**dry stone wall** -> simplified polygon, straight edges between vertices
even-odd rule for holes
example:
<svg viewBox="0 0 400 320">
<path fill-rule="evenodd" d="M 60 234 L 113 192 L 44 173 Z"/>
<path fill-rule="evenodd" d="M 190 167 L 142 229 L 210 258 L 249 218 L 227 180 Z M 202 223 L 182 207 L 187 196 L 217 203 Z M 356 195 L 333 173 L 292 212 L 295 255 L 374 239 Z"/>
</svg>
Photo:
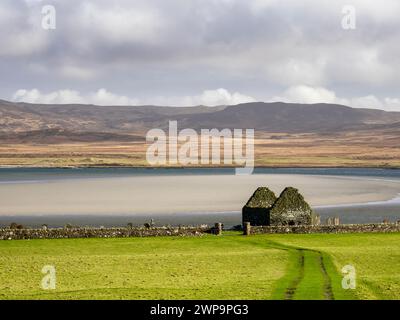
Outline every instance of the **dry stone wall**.
<svg viewBox="0 0 400 320">
<path fill-rule="evenodd" d="M 12 240 L 35 239 L 54 239 L 77 238 L 112 238 L 135 237 L 146 237 L 169 236 L 200 236 L 213 231 L 208 227 L 163 227 L 159 228 L 81 228 L 34 229 L 0 229 L 0 240 Z"/>
<path fill-rule="evenodd" d="M 47 229 L 9 229 L 11 228 L 0 229 L 0 240 L 46 239 L 88 238 L 113 238 L 136 237 L 182 236 L 201 236 L 208 233 L 218 235 L 222 234 L 222 226 L 219 222 L 215 227 L 171 227 L 149 228 L 69 228 Z M 290 233 L 297 234 L 326 233 L 324 234 L 355 233 L 389 233 L 400 232 L 400 222 L 395 223 L 359 224 L 340 225 L 298 226 L 252 226 L 248 223 L 244 224 L 244 235 L 269 234 L 286 234 Z"/>
<path fill-rule="evenodd" d="M 307 225 L 295 226 L 251 226 L 247 233 L 251 235 L 258 234 L 283 234 L 287 233 L 300 234 L 323 233 L 327 234 L 338 233 L 387 233 L 400 232 L 400 223 L 398 222 L 396 223 L 388 223 L 366 224 L 354 224 L 332 225 L 306 226 Z"/>
</svg>

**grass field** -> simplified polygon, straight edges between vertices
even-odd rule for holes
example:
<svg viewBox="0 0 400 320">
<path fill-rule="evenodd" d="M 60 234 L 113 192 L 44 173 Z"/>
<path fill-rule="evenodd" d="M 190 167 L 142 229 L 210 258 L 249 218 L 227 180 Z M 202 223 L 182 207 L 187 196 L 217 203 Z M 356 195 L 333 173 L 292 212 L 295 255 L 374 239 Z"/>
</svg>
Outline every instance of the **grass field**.
<svg viewBox="0 0 400 320">
<path fill-rule="evenodd" d="M 246 237 L 234 232 L 228 232 L 221 236 L 206 236 L 199 238 L 141 238 L 40 240 L 8 241 L 0 242 L 0 299 L 400 299 L 400 234 L 305 235 L 262 235 Z M 55 265 L 57 273 L 57 290 L 42 290 L 40 285 L 43 275 L 40 271 L 44 265 Z M 341 288 L 342 275 L 340 271 L 343 265 L 353 264 L 357 273 L 357 286 L 355 290 L 345 290 Z"/>
</svg>

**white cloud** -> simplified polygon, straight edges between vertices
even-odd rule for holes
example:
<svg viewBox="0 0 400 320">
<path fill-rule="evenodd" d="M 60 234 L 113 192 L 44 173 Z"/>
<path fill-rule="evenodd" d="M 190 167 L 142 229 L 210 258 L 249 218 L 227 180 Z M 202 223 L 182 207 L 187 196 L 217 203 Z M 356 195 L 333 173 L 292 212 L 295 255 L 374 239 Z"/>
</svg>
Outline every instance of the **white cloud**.
<svg viewBox="0 0 400 320">
<path fill-rule="evenodd" d="M 387 110 L 396 111 L 400 111 L 400 99 L 398 98 L 385 98 L 384 102 Z"/>
<path fill-rule="evenodd" d="M 201 95 L 195 96 L 189 96 L 182 99 L 181 105 L 187 105 L 191 106 L 198 105 L 214 106 L 223 105 L 232 105 L 249 102 L 253 102 L 257 101 L 254 98 L 237 92 L 231 93 L 228 90 L 221 88 L 214 90 L 205 90 Z"/>
<path fill-rule="evenodd" d="M 157 97 L 153 99 L 142 100 L 112 93 L 103 88 L 95 92 L 84 95 L 77 91 L 65 89 L 47 93 L 43 93 L 36 89 L 29 90 L 21 89 L 15 92 L 11 101 L 33 103 L 56 104 L 77 104 L 114 105 L 131 105 L 150 104 L 166 106 L 191 106 L 204 105 L 208 106 L 227 105 L 233 105 L 248 102 L 252 102 L 256 101 L 253 97 L 247 96 L 237 92 L 231 93 L 227 90 L 222 88 L 214 90 L 206 90 L 200 95 L 177 97 Z"/>
<path fill-rule="evenodd" d="M 115 94 L 103 88 L 96 91 L 83 95 L 78 91 L 65 89 L 47 93 L 43 93 L 37 89 L 25 90 L 27 89 L 21 89 L 15 92 L 11 100 L 17 102 L 52 104 L 90 104 L 110 106 L 131 105 L 149 105 L 172 106 L 196 106 L 201 105 L 208 106 L 231 105 L 259 101 L 252 97 L 236 92 L 229 92 L 228 90 L 221 88 L 214 90 L 206 90 L 202 93 L 198 95 L 188 96 L 162 97 L 160 96 L 149 99 L 141 99 Z M 289 87 L 280 95 L 267 100 L 271 102 L 279 101 L 290 103 L 330 103 L 346 105 L 356 108 L 373 108 L 391 111 L 400 111 L 400 98 L 388 97 L 381 99 L 373 95 L 347 98 L 337 96 L 335 92 L 322 87 L 314 87 L 303 85 Z"/>
<path fill-rule="evenodd" d="M 33 103 L 55 104 L 76 103 L 84 103 L 84 99 L 80 96 L 79 92 L 72 90 L 61 90 L 53 92 L 46 94 L 41 93 L 39 90 L 35 89 L 30 90 L 20 89 L 13 95 L 12 99 L 13 101 Z"/>
<path fill-rule="evenodd" d="M 353 4 L 356 8 L 359 15 L 365 16 L 373 19 L 377 22 L 384 23 L 391 21 L 398 22 L 398 15 L 400 11 L 400 4 L 398 0 L 385 0 L 384 4 L 377 4 L 376 0 L 352 0 Z"/>
<path fill-rule="evenodd" d="M 139 101 L 136 99 L 131 99 L 125 96 L 117 95 L 107 91 L 106 89 L 100 89 L 93 93 L 83 96 L 78 91 L 70 90 L 60 90 L 48 93 L 43 93 L 36 89 L 29 90 L 21 89 L 13 94 L 12 100 L 18 102 L 53 104 L 85 104 L 108 105 L 136 105 Z"/>
<path fill-rule="evenodd" d="M 76 27 L 78 32 L 88 33 L 92 33 L 92 40 L 96 42 L 99 38 L 105 40 L 110 44 L 125 44 L 140 42 L 154 42 L 159 39 L 160 33 L 165 28 L 164 24 L 164 20 L 162 16 L 154 6 L 148 5 L 142 5 L 138 2 L 129 3 L 127 6 L 121 6 L 118 2 L 110 3 L 108 0 L 106 3 L 86 2 L 82 3 L 77 9 L 76 15 L 73 22 Z"/>
<path fill-rule="evenodd" d="M 197 106 L 201 105 L 208 106 L 233 105 L 243 103 L 251 102 L 255 102 L 257 100 L 250 96 L 242 94 L 238 92 L 231 92 L 223 88 L 212 90 L 204 90 L 201 94 L 197 95 L 177 96 L 168 97 L 164 96 L 159 96 L 148 99 L 146 99 L 145 104 L 157 105 L 164 106 Z"/>
<path fill-rule="evenodd" d="M 263 10 L 265 10 L 273 6 L 276 2 L 276 0 L 251 0 L 253 1 L 249 1 L 250 9 L 251 10 L 253 14 L 263 14 Z"/>
<path fill-rule="evenodd" d="M 49 41 L 46 34 L 41 27 L 41 16 L 36 13 L 35 9 L 28 5 L 19 4 L 15 6 L 13 2 L 7 1 L 0 3 L 0 56 L 15 56 L 13 57 L 30 56 L 42 52 L 48 47 Z"/>
<path fill-rule="evenodd" d="M 396 98 L 384 98 L 396 95 L 400 81 L 400 47 L 398 43 L 400 32 L 400 0 L 385 0 L 383 5 L 374 0 L 352 0 L 357 16 L 357 29 L 349 31 L 341 29 L 342 7 L 347 1 L 287 0 L 212 0 L 208 1 L 154 0 L 85 0 L 53 1 L 57 11 L 57 29 L 49 32 L 41 28 L 41 6 L 48 2 L 37 0 L 1 0 L 0 5 L 0 67 L 2 72 L 13 76 L 0 78 L 0 95 L 9 96 L 18 88 L 34 88 L 39 83 L 43 91 L 53 90 L 54 82 L 61 88 L 69 88 L 87 93 L 97 82 L 108 89 L 119 83 L 118 92 L 128 97 L 132 87 L 143 95 L 141 99 L 174 105 L 181 104 L 232 104 L 253 99 L 240 93 L 221 92 L 214 90 L 193 96 L 183 97 L 189 92 L 199 93 L 204 88 L 233 87 L 240 92 L 252 89 L 252 94 L 259 96 L 287 95 L 294 100 L 298 97 L 303 101 L 336 101 L 332 94 L 343 95 L 342 87 L 348 96 L 347 104 L 372 105 L 381 106 L 368 95 L 374 95 L 383 107 L 397 108 Z M 294 88 L 285 94 L 279 93 L 289 86 Z M 294 89 L 299 84 L 311 87 Z M 61 93 L 56 93 L 57 99 L 63 100 Z M 87 95 L 80 99 L 89 100 Z"/>
<path fill-rule="evenodd" d="M 114 93 L 109 92 L 105 89 L 99 89 L 96 93 L 89 95 L 86 99 L 90 103 L 100 105 L 138 105 L 140 100 L 136 99 L 130 98 L 126 96 L 113 94 Z"/>
<path fill-rule="evenodd" d="M 314 87 L 303 85 L 294 86 L 289 88 L 284 92 L 282 96 L 275 97 L 271 100 L 279 101 L 297 103 L 336 103 L 338 99 L 337 98 L 335 92 L 329 90 L 321 87 Z"/>
<path fill-rule="evenodd" d="M 369 95 L 367 96 L 354 98 L 350 100 L 350 105 L 359 108 L 373 108 L 382 109 L 386 106 L 378 98 L 373 95 Z"/>
<path fill-rule="evenodd" d="M 373 95 L 347 98 L 343 97 L 338 97 L 334 91 L 321 87 L 314 87 L 303 85 L 301 85 L 290 87 L 280 95 L 274 97 L 268 101 L 278 101 L 290 103 L 303 103 L 307 104 L 318 103 L 329 103 L 345 105 L 355 108 L 368 108 L 381 109 L 389 111 L 400 111 L 400 99 L 388 97 L 381 99 Z"/>
</svg>

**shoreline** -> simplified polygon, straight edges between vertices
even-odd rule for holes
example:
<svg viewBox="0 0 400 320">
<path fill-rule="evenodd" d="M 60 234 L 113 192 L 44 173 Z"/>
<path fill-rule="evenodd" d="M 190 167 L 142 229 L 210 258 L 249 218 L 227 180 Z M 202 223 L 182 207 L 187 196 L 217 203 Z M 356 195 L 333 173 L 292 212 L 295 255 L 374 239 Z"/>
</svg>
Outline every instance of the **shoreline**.
<svg viewBox="0 0 400 320">
<path fill-rule="evenodd" d="M 399 205 L 400 207 L 400 194 L 395 197 L 390 199 L 377 201 L 359 202 L 355 203 L 343 204 L 335 204 L 316 206 L 312 206 L 312 209 L 324 209 L 333 208 L 331 209 L 340 208 L 347 208 L 363 206 L 373 206 L 392 205 L 390 204 Z"/>
<path fill-rule="evenodd" d="M 76 166 L 51 166 L 19 165 L 0 165 L 0 169 L 69 169 L 99 169 L 103 168 L 106 169 L 108 168 L 113 169 L 117 168 L 136 169 L 183 169 L 235 169 L 241 167 L 231 166 L 161 166 L 157 167 L 145 166 L 135 165 L 137 166 L 127 165 L 92 165 L 84 166 L 86 165 Z M 303 164 L 301 165 L 292 165 L 288 166 L 282 165 L 262 166 L 254 166 L 254 169 L 288 169 L 292 168 L 299 169 L 347 169 L 379 169 L 396 170 L 400 170 L 400 166 L 383 165 L 381 166 L 363 166 L 353 165 L 355 166 L 347 165 L 331 165 L 333 166 L 325 165 L 312 165 L 308 166 Z"/>
<path fill-rule="evenodd" d="M 183 214 L 192 215 L 200 212 L 205 213 L 238 212 L 258 186 L 263 185 L 270 187 L 277 195 L 288 185 L 298 188 L 312 207 L 328 206 L 333 207 L 375 202 L 385 202 L 400 195 L 400 178 L 389 180 L 387 176 L 376 179 L 370 177 L 338 176 L 332 175 L 276 173 L 260 173 L 247 176 L 204 174 L 138 175 L 81 176 L 76 179 L 65 179 L 56 175 L 56 179 L 50 179 L 45 173 L 39 178 L 32 176 L 36 181 L 0 184 L 0 215 L 59 215 L 138 215 L 142 216 Z M 10 177 L 4 177 L 7 181 L 13 178 L 11 173 Z M 24 180 L 30 178 L 23 176 Z"/>
<path fill-rule="evenodd" d="M 400 206 L 400 192 L 398 195 L 392 198 L 386 200 L 374 201 L 361 202 L 341 204 L 335 204 L 312 206 L 311 207 L 313 210 L 324 209 L 347 208 L 363 206 L 378 206 L 391 205 L 391 204 Z M 214 215 L 223 215 L 230 216 L 235 214 L 240 215 L 242 211 L 240 210 L 226 210 L 224 211 L 192 211 L 172 213 L 168 213 L 160 214 L 160 216 L 171 217 L 176 216 L 180 217 L 181 216 L 189 217 L 187 216 Z M 23 214 L 15 214 L 1 215 L 0 213 L 0 218 L 22 217 L 26 217 L 30 218 L 35 217 L 61 217 L 60 215 L 44 214 L 25 215 Z M 114 216 L 121 217 L 133 217 L 142 218 L 151 217 L 153 214 L 149 214 L 123 213 L 119 213 Z M 68 214 L 65 216 L 74 217 L 97 217 L 106 217 L 109 215 L 99 214 Z"/>
</svg>

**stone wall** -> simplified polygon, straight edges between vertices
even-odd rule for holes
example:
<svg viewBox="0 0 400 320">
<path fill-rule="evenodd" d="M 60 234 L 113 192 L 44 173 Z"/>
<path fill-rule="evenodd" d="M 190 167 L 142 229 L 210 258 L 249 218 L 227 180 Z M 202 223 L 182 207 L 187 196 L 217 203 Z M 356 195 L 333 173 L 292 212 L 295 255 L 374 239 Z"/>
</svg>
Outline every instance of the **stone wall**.
<svg viewBox="0 0 400 320">
<path fill-rule="evenodd" d="M 298 189 L 291 187 L 286 187 L 282 192 L 278 198 L 269 211 L 270 221 L 270 226 L 312 225 L 313 220 L 315 215 L 312 209 L 309 204 L 305 201 L 304 197 L 299 193 Z"/>
<path fill-rule="evenodd" d="M 138 228 L 72 228 L 38 229 L 0 229 L 0 240 L 11 240 L 34 239 L 54 239 L 77 238 L 111 238 L 134 237 L 144 237 L 167 236 L 201 236 L 207 233 L 212 233 L 214 228 L 204 227 L 173 227 L 147 228 Z"/>
<path fill-rule="evenodd" d="M 112 238 L 135 237 L 181 236 L 200 236 L 209 233 L 218 235 L 222 233 L 222 224 L 216 224 L 216 226 L 211 228 L 207 226 L 201 227 L 171 227 L 149 228 L 136 227 L 132 228 L 72 228 L 38 229 L 0 229 L 0 240 L 46 239 L 86 238 Z M 395 223 L 365 224 L 333 225 L 305 226 L 252 226 L 245 224 L 244 233 L 248 235 L 263 234 L 285 234 L 289 233 L 298 234 L 324 233 L 328 234 L 337 233 L 387 233 L 400 232 L 400 222 Z"/>
<path fill-rule="evenodd" d="M 387 233 L 400 232 L 400 223 L 378 223 L 376 224 L 359 224 L 337 225 L 302 226 L 252 226 L 247 231 L 250 235 L 259 234 L 283 234 L 287 233 L 298 234 L 325 233 L 325 234 L 340 233 Z"/>
</svg>

